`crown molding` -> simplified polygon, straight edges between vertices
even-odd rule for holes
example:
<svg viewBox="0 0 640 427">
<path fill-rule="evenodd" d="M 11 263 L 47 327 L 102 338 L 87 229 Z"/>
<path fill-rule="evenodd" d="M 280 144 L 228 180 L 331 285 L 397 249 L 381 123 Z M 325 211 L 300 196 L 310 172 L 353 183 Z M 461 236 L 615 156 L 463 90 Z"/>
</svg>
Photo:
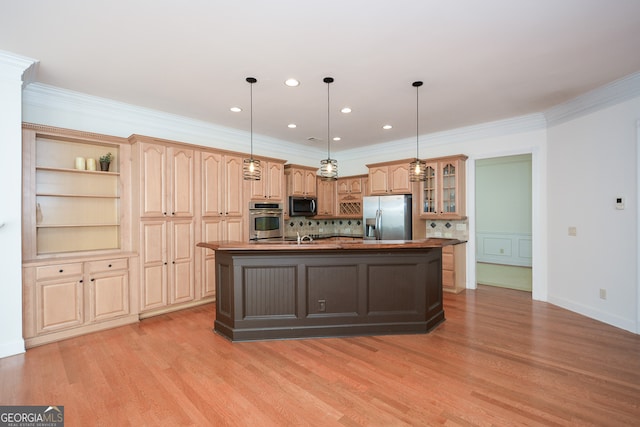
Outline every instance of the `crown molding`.
<svg viewBox="0 0 640 427">
<path fill-rule="evenodd" d="M 640 96 L 640 72 L 638 72 L 624 77 L 585 93 L 571 100 L 553 107 L 544 112 L 545 117 L 549 126 L 560 124 L 605 108 L 631 99 Z"/>
<path fill-rule="evenodd" d="M 235 151 L 245 151 L 238 147 L 245 147 L 249 151 L 250 132 L 237 130 L 182 116 L 141 107 L 39 83 L 34 83 L 27 86 L 23 92 L 23 107 L 25 120 L 60 127 L 77 127 L 77 122 L 92 127 L 83 130 L 108 134 L 125 138 L 132 134 L 143 134 L 165 139 L 173 140 Z M 310 147 L 303 147 L 289 142 L 254 134 L 254 154 L 286 159 L 293 156 L 296 162 L 307 159 L 320 159 L 321 150 Z M 74 123 L 69 123 L 64 118 L 70 118 Z"/>
<path fill-rule="evenodd" d="M 35 80 L 39 63 L 39 61 L 34 59 L 0 50 L 0 75 L 13 79 L 21 79 L 23 83 L 23 88 L 30 83 Z"/>
</svg>

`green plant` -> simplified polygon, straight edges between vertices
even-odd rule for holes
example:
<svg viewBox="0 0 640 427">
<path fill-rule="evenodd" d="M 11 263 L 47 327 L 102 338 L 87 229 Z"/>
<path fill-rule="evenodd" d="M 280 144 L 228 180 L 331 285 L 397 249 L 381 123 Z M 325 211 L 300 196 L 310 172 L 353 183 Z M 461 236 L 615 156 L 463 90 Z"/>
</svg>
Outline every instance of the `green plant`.
<svg viewBox="0 0 640 427">
<path fill-rule="evenodd" d="M 99 161 L 101 162 L 105 162 L 109 163 L 111 162 L 113 157 L 111 153 L 109 151 L 107 154 L 100 157 Z"/>
</svg>

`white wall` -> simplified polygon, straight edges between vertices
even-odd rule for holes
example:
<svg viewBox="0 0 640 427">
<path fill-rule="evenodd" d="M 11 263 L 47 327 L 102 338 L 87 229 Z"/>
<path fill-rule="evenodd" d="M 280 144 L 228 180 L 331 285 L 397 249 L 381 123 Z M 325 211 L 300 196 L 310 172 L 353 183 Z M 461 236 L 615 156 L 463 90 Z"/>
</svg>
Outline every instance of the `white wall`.
<svg viewBox="0 0 640 427">
<path fill-rule="evenodd" d="M 558 305 L 630 331 L 638 332 L 637 319 L 638 308 L 637 249 L 638 188 L 637 183 L 636 123 L 640 117 L 640 96 L 632 99 L 548 128 L 548 140 L 549 265 L 549 301 Z M 613 202 L 618 195 L 626 197 L 626 210 L 616 210 Z M 574 237 L 568 235 L 568 227 L 576 227 L 578 234 Z M 599 297 L 600 289 L 606 289 L 606 301 Z"/>
<path fill-rule="evenodd" d="M 0 269 L 2 276 L 0 283 L 0 358 L 24 352 L 24 341 L 22 337 L 22 279 L 21 256 L 22 247 L 21 222 L 21 168 L 22 162 L 21 131 L 22 78 L 25 71 L 34 64 L 33 60 L 0 51 L 0 143 L 2 147 L 0 158 L 0 181 L 3 189 L 0 207 Z"/>
</svg>

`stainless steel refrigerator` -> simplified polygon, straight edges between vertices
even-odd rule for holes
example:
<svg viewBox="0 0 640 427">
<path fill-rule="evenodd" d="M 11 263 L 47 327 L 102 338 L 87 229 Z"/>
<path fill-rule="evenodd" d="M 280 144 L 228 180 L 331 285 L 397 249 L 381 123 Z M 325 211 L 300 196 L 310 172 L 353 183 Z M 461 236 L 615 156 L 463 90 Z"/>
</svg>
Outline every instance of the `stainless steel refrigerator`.
<svg viewBox="0 0 640 427">
<path fill-rule="evenodd" d="M 364 239 L 390 240 L 412 240 L 412 195 L 389 195 L 387 196 L 367 196 L 363 198 L 363 215 Z"/>
</svg>

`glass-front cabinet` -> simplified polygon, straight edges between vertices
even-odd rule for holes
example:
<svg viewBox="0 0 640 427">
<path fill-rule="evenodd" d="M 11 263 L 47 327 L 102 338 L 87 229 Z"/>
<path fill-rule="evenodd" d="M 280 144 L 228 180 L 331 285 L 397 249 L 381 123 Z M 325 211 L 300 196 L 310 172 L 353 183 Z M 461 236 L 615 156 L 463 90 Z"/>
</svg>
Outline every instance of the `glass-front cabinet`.
<svg viewBox="0 0 640 427">
<path fill-rule="evenodd" d="M 466 219 L 465 202 L 465 163 L 468 156 L 462 155 L 428 159 L 427 166 L 426 180 L 422 183 L 420 193 L 420 217 L 427 219 Z"/>
</svg>

